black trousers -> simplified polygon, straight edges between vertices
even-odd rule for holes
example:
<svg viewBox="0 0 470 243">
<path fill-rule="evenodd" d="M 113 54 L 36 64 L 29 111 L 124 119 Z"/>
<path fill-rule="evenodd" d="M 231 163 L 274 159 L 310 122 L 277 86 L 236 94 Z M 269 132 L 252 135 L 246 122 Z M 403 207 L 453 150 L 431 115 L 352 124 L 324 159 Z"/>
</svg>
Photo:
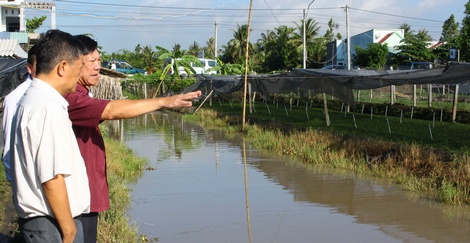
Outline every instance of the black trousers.
<svg viewBox="0 0 470 243">
<path fill-rule="evenodd" d="M 89 243 L 96 243 L 97 241 L 97 233 L 98 217 L 98 213 L 96 212 L 92 212 L 87 214 L 82 214 L 80 218 L 79 219 L 81 222 L 83 227 L 84 237 L 84 242 Z"/>
</svg>

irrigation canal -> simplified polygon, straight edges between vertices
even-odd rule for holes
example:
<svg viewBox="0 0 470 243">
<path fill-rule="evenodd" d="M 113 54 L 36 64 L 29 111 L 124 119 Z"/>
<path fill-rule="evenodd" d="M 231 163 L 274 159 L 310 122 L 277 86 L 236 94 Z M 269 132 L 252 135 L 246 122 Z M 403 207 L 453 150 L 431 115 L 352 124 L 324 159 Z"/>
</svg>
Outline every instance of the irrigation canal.
<svg viewBox="0 0 470 243">
<path fill-rule="evenodd" d="M 469 207 L 454 207 L 439 204 L 401 190 L 389 182 L 368 178 L 361 178 L 345 172 L 331 171 L 258 151 L 245 144 L 239 135 L 226 135 L 219 131 L 209 131 L 199 126 L 186 122 L 178 115 L 157 112 L 126 121 L 122 125 L 121 139 L 140 156 L 149 159 L 149 167 L 135 185 L 131 185 L 133 201 L 129 213 L 132 222 L 138 225 L 140 235 L 144 235 L 151 239 L 156 238 L 162 243 L 195 242 L 264 242 L 281 243 L 290 242 L 470 242 L 470 222 L 462 215 L 469 215 Z"/>
</svg>

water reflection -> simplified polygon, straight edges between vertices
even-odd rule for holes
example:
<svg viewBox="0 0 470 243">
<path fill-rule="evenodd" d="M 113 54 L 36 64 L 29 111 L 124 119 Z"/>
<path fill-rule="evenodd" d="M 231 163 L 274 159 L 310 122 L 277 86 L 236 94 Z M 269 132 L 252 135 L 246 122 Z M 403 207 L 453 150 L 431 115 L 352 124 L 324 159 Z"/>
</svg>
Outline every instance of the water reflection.
<svg viewBox="0 0 470 243">
<path fill-rule="evenodd" d="M 248 234 L 248 238 L 250 243 L 252 242 L 251 225 L 250 217 L 249 198 L 248 194 L 249 189 L 248 184 L 247 163 L 246 148 L 246 142 L 244 138 L 243 137 L 242 143 L 242 147 L 244 171 L 244 178 L 245 192 L 246 210 L 247 224 Z"/>
<path fill-rule="evenodd" d="M 222 132 L 206 130 L 198 126 L 184 122 L 181 117 L 170 114 L 155 113 L 147 116 L 124 122 L 124 141 L 140 155 L 148 158 L 151 166 L 157 170 L 147 171 L 137 184 L 132 186 L 134 204 L 129 213 L 139 226 L 140 233 L 159 238 L 161 242 L 388 242 L 470 242 L 468 217 L 449 217 L 449 211 L 454 215 L 468 215 L 468 208 L 454 208 L 432 203 L 396 189 L 392 184 L 357 178 L 353 175 L 332 173 L 313 166 L 300 163 L 284 158 L 276 158 L 255 150 L 244 144 L 241 138 L 236 136 L 228 139 Z"/>
</svg>

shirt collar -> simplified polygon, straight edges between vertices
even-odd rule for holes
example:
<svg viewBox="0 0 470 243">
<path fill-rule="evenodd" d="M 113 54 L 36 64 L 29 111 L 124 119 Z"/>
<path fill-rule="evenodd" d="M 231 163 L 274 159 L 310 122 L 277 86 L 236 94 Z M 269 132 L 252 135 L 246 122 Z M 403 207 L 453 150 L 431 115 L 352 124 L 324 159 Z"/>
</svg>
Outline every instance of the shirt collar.
<svg viewBox="0 0 470 243">
<path fill-rule="evenodd" d="M 55 89 L 50 85 L 42 80 L 37 78 L 33 78 L 32 82 L 30 87 L 34 87 L 43 91 L 45 95 L 49 95 L 51 98 L 55 100 L 60 104 L 66 109 L 67 109 L 68 105 L 69 105 L 65 98 Z"/>
</svg>

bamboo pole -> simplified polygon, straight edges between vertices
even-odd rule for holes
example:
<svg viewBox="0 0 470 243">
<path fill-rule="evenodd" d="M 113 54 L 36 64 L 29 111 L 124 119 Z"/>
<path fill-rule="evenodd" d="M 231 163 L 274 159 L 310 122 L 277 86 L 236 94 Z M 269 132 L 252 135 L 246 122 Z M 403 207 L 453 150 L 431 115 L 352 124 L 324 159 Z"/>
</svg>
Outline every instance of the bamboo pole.
<svg viewBox="0 0 470 243">
<path fill-rule="evenodd" d="M 323 93 L 323 94 L 324 110 L 326 122 L 327 126 L 330 126 L 330 120 L 328 110 L 327 102 L 326 93 Z"/>
<path fill-rule="evenodd" d="M 203 101 L 194 112 L 194 114 L 199 110 L 209 97 L 211 97 L 212 94 L 214 90 L 211 90 L 211 91 L 206 97 Z"/>
<path fill-rule="evenodd" d="M 248 19 L 247 30 L 247 34 L 245 60 L 245 67 L 244 86 L 243 112 L 242 131 L 245 131 L 246 115 L 246 110 L 247 86 L 248 80 L 247 82 L 248 77 L 249 59 L 249 46 L 250 28 L 251 24 L 252 8 L 253 0 L 250 0 L 249 14 Z M 250 237 L 250 241 L 251 243 L 251 239 Z"/>
</svg>

